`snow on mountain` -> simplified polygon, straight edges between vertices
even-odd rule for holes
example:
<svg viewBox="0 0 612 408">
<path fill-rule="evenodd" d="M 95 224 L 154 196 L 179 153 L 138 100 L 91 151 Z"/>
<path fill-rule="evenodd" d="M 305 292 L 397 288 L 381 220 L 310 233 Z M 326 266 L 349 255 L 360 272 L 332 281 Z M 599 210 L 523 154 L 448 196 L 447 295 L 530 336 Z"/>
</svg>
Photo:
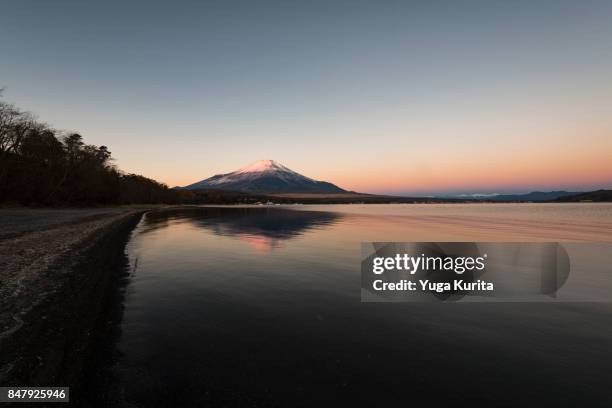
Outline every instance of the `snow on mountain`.
<svg viewBox="0 0 612 408">
<path fill-rule="evenodd" d="M 315 180 L 304 176 L 292 170 L 273 160 L 261 160 L 230 173 L 217 175 L 193 184 L 183 187 L 190 190 L 203 189 L 215 189 L 248 192 L 253 193 L 340 193 L 346 191 L 331 183 Z"/>
</svg>

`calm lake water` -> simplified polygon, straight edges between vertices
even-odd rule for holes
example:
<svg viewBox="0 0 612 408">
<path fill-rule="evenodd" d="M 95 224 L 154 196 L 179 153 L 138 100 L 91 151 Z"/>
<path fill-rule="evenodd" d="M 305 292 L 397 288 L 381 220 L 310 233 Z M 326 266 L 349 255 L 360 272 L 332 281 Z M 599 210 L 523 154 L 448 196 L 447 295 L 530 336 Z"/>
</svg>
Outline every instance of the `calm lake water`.
<svg viewBox="0 0 612 408">
<path fill-rule="evenodd" d="M 121 310 L 115 319 L 116 331 L 112 343 L 112 362 L 97 385 L 109 405 L 148 407 L 223 406 L 387 406 L 408 405 L 423 398 L 430 402 L 511 403 L 517 405 L 608 406 L 612 403 L 610 363 L 612 359 L 612 304 L 602 303 L 360 303 L 360 245 L 361 241 L 612 241 L 612 205 L 582 204 L 473 205 L 351 205 L 231 208 L 208 207 L 147 214 L 132 235 L 127 248 L 129 275 L 120 293 Z"/>
</svg>

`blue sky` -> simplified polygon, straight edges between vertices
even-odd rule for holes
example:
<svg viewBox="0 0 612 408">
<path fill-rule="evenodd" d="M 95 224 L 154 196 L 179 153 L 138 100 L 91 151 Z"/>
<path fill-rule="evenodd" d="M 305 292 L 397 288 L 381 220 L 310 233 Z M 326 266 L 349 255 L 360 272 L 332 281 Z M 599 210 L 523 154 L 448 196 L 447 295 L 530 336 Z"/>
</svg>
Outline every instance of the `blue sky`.
<svg viewBox="0 0 612 408">
<path fill-rule="evenodd" d="M 606 1 L 440 1 L 418 2 L 396 1 L 328 1 L 121 2 L 5 1 L 0 14 L 0 86 L 6 87 L 3 98 L 33 112 L 56 128 L 81 131 L 88 143 L 108 145 L 120 168 L 181 186 L 262 159 L 274 159 L 305 175 L 333 182 L 351 190 L 403 194 L 524 191 L 535 189 L 587 189 L 611 186 L 612 168 L 609 158 L 612 148 L 612 2 Z"/>
</svg>

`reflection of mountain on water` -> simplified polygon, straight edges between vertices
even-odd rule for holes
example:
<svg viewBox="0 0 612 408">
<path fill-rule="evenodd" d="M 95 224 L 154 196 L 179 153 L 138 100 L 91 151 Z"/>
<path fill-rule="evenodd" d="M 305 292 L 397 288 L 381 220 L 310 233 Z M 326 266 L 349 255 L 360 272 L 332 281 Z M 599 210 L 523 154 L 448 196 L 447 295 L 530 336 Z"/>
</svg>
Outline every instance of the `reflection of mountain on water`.
<svg viewBox="0 0 612 408">
<path fill-rule="evenodd" d="M 314 229 L 325 228 L 339 221 L 341 215 L 336 213 L 315 211 L 305 211 L 277 208 L 229 207 L 200 207 L 160 211 L 147 214 L 143 232 L 166 226 L 173 222 L 188 222 L 192 225 L 212 231 L 215 235 L 235 237 L 248 244 L 257 251 L 267 251 L 280 246 L 282 241 L 296 237 Z"/>
</svg>

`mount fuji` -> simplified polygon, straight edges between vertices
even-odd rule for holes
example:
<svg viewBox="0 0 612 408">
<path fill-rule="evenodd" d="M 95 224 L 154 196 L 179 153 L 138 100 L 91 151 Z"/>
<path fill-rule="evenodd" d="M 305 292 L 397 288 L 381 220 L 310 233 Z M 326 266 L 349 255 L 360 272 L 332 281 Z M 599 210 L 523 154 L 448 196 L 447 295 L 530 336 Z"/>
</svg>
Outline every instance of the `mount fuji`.
<svg viewBox="0 0 612 408">
<path fill-rule="evenodd" d="M 312 179 L 298 173 L 273 160 L 261 160 L 230 173 L 217 175 L 182 188 L 190 190 L 211 189 L 226 190 L 253 193 L 345 193 L 346 191 L 331 183 Z"/>
</svg>

